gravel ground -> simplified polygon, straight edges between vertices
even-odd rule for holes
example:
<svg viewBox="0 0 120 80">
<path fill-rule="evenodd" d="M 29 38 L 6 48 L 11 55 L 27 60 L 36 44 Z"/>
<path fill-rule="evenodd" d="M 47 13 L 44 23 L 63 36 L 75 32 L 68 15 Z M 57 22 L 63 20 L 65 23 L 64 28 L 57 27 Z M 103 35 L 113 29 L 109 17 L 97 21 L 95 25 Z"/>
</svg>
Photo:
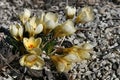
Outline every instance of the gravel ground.
<svg viewBox="0 0 120 80">
<path fill-rule="evenodd" d="M 81 31 L 70 37 L 68 37 L 64 40 L 69 40 L 65 42 L 68 42 L 74 44 L 79 44 L 85 42 L 83 41 L 87 41 L 95 45 L 93 53 L 91 53 L 92 59 L 88 61 L 84 61 L 75 65 L 74 69 L 69 72 L 69 75 L 68 73 L 58 74 L 60 75 L 64 78 L 63 79 L 57 78 L 57 79 L 52 77 L 55 75 L 47 74 L 46 73 L 46 77 L 50 77 L 48 79 L 46 78 L 42 79 L 44 80 L 120 80 L 120 5 L 110 2 L 102 1 L 104 2 L 98 3 L 92 3 L 95 15 L 95 20 L 92 22 L 91 22 L 84 24 L 80 24 L 75 27 L 80 28 L 88 29 L 86 30 Z M 58 6 L 57 5 L 56 7 L 57 3 L 51 6 L 49 2 L 45 2 L 41 0 L 32 0 L 34 1 L 28 0 L 0 0 L 0 40 L 1 42 L 4 36 L 5 39 L 7 31 L 6 33 L 4 30 L 8 30 L 10 24 L 19 20 L 16 18 L 16 14 L 22 11 L 24 7 L 25 8 L 28 8 L 32 10 L 34 12 L 39 13 L 40 10 L 45 9 L 52 11 L 54 10 L 59 11 L 59 13 L 62 17 L 63 12 L 58 10 L 62 10 L 64 8 L 65 2 L 60 2 Z M 2 69 L 4 72 L 0 72 L 0 80 L 11 80 L 14 78 L 16 78 L 16 76 L 11 76 L 9 70 L 5 71 L 7 70 Z M 25 76 L 25 80 L 32 80 L 32 79 L 30 76 Z M 83 6 L 86 4 L 79 5 L 77 2 L 77 9 L 80 9 L 82 5 Z M 5 47 L 5 45 L 0 45 L 1 46 L 0 49 L 4 49 L 1 47 Z M 9 49 L 10 48 L 13 46 L 7 45 Z M 73 4 L 69 2 L 72 6 L 74 3 L 73 1 Z M 3 51 L 1 50 L 0 50 L 1 53 Z M 44 69 L 47 71 L 47 68 Z M 34 80 L 39 80 L 37 79 L 33 79 Z M 54 3 L 54 2 L 55 1 L 51 2 Z M 7 51 L 8 53 L 10 52 L 8 51 Z M 50 72 L 49 69 L 48 72 Z M 18 80 L 20 79 L 15 79 Z M 46 1 L 48 0 L 44 0 Z M 4 73 L 4 77 L 3 75 Z"/>
</svg>

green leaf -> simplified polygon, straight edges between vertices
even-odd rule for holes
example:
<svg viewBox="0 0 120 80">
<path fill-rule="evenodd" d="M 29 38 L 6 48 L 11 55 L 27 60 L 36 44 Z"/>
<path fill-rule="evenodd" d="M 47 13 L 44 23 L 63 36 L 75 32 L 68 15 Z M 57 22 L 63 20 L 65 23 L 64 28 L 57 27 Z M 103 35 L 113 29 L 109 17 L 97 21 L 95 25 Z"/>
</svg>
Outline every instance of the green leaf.
<svg viewBox="0 0 120 80">
<path fill-rule="evenodd" d="M 50 54 L 54 49 L 54 47 L 56 44 L 57 43 L 56 40 L 53 40 L 51 41 L 47 44 L 46 45 L 43 50 L 45 50 L 47 54 Z"/>
</svg>

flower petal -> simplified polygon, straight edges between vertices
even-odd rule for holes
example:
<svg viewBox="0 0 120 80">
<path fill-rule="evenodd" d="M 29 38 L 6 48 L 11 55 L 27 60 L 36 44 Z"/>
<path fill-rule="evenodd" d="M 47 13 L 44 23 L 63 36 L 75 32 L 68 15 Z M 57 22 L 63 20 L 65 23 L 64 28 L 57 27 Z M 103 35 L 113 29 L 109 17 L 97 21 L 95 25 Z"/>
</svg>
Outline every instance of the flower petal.
<svg viewBox="0 0 120 80">
<path fill-rule="evenodd" d="M 46 22 L 52 19 L 55 23 L 56 22 L 58 21 L 58 15 L 54 13 L 50 12 L 46 13 L 46 15 L 44 17 L 44 22 Z"/>
<path fill-rule="evenodd" d="M 31 14 L 31 11 L 27 9 L 24 9 L 24 17 L 29 18 Z"/>
<path fill-rule="evenodd" d="M 42 40 L 41 38 L 37 38 L 36 40 L 35 38 L 35 43 L 37 48 L 39 48 L 40 44 L 41 44 Z"/>
<path fill-rule="evenodd" d="M 23 36 L 23 27 L 20 25 L 19 24 L 20 29 L 19 27 L 19 35 L 21 39 Z"/>
<path fill-rule="evenodd" d="M 38 34 L 42 32 L 43 30 L 43 26 L 44 25 L 40 24 L 36 27 L 35 32 L 35 34 Z"/>
<path fill-rule="evenodd" d="M 84 49 L 88 49 L 89 50 L 93 48 L 94 46 L 89 43 L 84 43 L 81 47 Z"/>
<path fill-rule="evenodd" d="M 89 22 L 94 20 L 94 16 L 93 9 L 91 7 L 87 6 L 83 7 L 81 11 L 79 13 L 76 19 L 77 23 L 78 22 L 84 23 Z"/>
<path fill-rule="evenodd" d="M 66 14 L 68 18 L 73 18 L 76 12 L 76 8 L 75 7 L 67 6 L 66 6 L 65 10 L 66 8 Z"/>
<path fill-rule="evenodd" d="M 27 49 L 29 44 L 28 43 L 29 39 L 27 38 L 23 38 L 23 43 L 26 49 Z"/>
<path fill-rule="evenodd" d="M 21 66 L 24 66 L 26 55 L 24 55 L 19 61 Z"/>
<path fill-rule="evenodd" d="M 30 67 L 32 68 L 31 69 L 39 70 L 43 69 L 44 64 L 45 64 L 42 58 L 40 57 L 38 57 L 38 59 L 34 65 Z"/>
<path fill-rule="evenodd" d="M 27 54 L 23 56 L 20 60 L 20 62 L 21 66 L 25 66 L 29 68 L 37 70 L 41 70 L 42 69 L 44 64 L 45 64 L 42 58 L 36 55 L 31 54 Z"/>
<path fill-rule="evenodd" d="M 67 20 L 63 25 L 63 27 L 62 27 L 65 32 L 69 34 L 73 34 L 76 30 L 74 27 L 74 23 L 70 20 Z"/>
<path fill-rule="evenodd" d="M 28 52 L 32 53 L 30 54 L 40 55 L 42 52 L 43 51 L 39 48 L 34 48 Z"/>
<path fill-rule="evenodd" d="M 38 17 L 40 23 L 42 23 L 44 18 L 45 14 L 42 10 L 41 13 Z"/>
<path fill-rule="evenodd" d="M 13 36 L 17 36 L 18 34 L 18 27 L 17 29 L 16 25 L 11 25 L 10 27 L 10 31 Z"/>
<path fill-rule="evenodd" d="M 52 19 L 50 22 L 49 20 L 46 24 L 46 28 L 49 29 L 53 29 L 57 26 L 57 22 L 56 24 Z"/>
<path fill-rule="evenodd" d="M 79 55 L 77 53 L 73 52 L 74 53 L 68 53 L 68 54 L 64 56 L 64 58 L 71 62 L 75 62 L 79 61 Z"/>
</svg>

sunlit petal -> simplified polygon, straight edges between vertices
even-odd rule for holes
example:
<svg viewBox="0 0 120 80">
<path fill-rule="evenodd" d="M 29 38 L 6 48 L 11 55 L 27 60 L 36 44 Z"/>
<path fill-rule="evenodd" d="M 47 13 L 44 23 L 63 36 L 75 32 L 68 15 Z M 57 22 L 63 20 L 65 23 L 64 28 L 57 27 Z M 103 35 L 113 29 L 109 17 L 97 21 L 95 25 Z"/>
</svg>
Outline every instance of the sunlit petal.
<svg viewBox="0 0 120 80">
<path fill-rule="evenodd" d="M 75 7 L 67 6 L 66 5 L 65 11 L 66 9 L 66 14 L 67 18 L 73 18 L 76 12 L 76 8 Z"/>
<path fill-rule="evenodd" d="M 41 33 L 43 30 L 43 26 L 44 25 L 40 24 L 36 27 L 35 32 L 35 34 Z"/>
<path fill-rule="evenodd" d="M 82 9 L 78 14 L 77 18 L 76 19 L 76 23 L 80 23 L 78 22 L 83 23 L 89 22 L 94 20 L 94 13 L 92 8 L 88 6 L 83 7 Z"/>
<path fill-rule="evenodd" d="M 20 60 L 20 62 L 21 66 L 25 66 L 31 69 L 40 70 L 42 69 L 44 64 L 45 64 L 42 58 L 36 55 L 32 54 L 27 54 L 23 56 Z"/>
</svg>

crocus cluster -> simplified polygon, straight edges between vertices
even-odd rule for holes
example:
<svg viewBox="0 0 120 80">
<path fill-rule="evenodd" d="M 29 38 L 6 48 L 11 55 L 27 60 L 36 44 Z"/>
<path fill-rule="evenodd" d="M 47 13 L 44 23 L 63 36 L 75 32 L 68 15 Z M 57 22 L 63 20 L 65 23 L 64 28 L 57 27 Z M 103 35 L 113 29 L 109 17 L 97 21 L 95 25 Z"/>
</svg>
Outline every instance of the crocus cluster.
<svg viewBox="0 0 120 80">
<path fill-rule="evenodd" d="M 40 36 L 37 35 L 42 34 L 44 34 L 44 37 L 48 37 L 46 35 L 50 34 L 48 33 L 53 33 L 52 37 L 55 39 L 59 37 L 61 38 L 67 36 L 69 36 L 75 33 L 76 31 L 75 25 L 74 22 L 77 23 L 84 23 L 92 21 L 94 18 L 93 12 L 92 8 L 87 6 L 81 9 L 81 11 L 76 15 L 76 7 L 66 6 L 65 11 L 66 17 L 66 21 L 62 23 L 59 23 L 59 15 L 56 13 L 50 12 L 46 12 L 42 11 L 39 15 L 31 15 L 32 13 L 30 10 L 26 9 L 21 13 L 19 14 L 19 18 L 21 22 L 19 23 L 12 24 L 10 27 L 10 32 L 14 39 L 19 42 L 21 43 L 22 42 L 24 49 L 25 47 L 26 53 L 22 53 L 25 54 L 21 57 L 20 61 L 20 65 L 23 66 L 25 66 L 31 69 L 40 70 L 42 69 L 45 64 L 44 60 L 41 56 L 43 53 L 44 48 L 45 47 L 41 48 L 41 45 L 42 47 L 44 42 L 45 43 Z M 92 51 L 92 45 L 88 44 L 90 43 L 86 43 L 80 46 L 75 46 L 68 48 L 66 48 L 62 49 L 61 55 L 57 55 L 57 54 L 55 51 L 54 54 L 49 55 L 51 60 L 52 60 L 55 65 L 57 70 L 61 72 L 65 72 L 70 70 L 76 62 L 80 62 L 82 60 L 91 58 L 89 52 Z M 19 48 L 19 45 L 18 46 Z"/>
<path fill-rule="evenodd" d="M 92 50 L 93 46 L 92 45 L 88 43 L 85 43 L 80 46 L 74 46 L 69 48 L 65 48 L 61 49 L 62 53 L 61 54 L 63 55 L 52 55 L 51 58 L 56 66 L 56 69 L 60 72 L 67 72 L 73 68 L 75 63 L 79 62 L 86 59 L 90 59 L 90 53 Z"/>
</svg>

